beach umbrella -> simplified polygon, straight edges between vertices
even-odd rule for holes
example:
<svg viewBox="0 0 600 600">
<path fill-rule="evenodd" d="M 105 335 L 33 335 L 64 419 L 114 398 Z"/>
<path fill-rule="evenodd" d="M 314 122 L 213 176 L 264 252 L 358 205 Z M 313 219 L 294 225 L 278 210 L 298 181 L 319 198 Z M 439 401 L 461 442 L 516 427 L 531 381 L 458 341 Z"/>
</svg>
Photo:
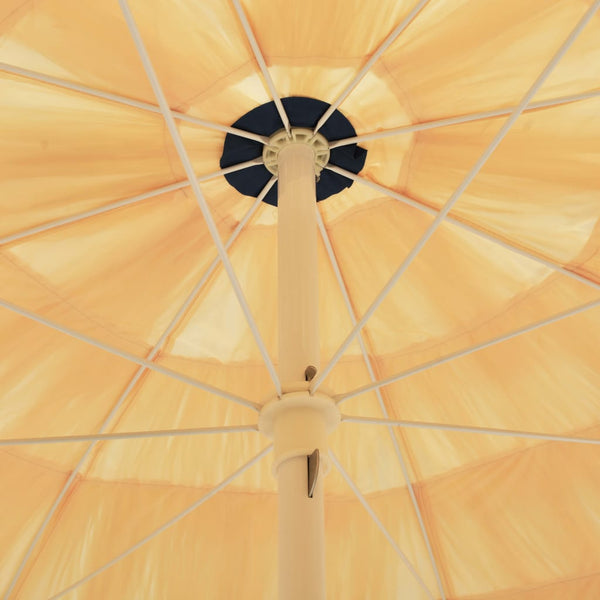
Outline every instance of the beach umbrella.
<svg viewBox="0 0 600 600">
<path fill-rule="evenodd" d="M 384 0 L 372 2 L 321 0 L 4 0 L 0 8 L 0 480 L 0 594 L 4 600 L 66 598 L 389 598 L 475 600 L 596 599 L 600 588 L 600 0 Z"/>
</svg>

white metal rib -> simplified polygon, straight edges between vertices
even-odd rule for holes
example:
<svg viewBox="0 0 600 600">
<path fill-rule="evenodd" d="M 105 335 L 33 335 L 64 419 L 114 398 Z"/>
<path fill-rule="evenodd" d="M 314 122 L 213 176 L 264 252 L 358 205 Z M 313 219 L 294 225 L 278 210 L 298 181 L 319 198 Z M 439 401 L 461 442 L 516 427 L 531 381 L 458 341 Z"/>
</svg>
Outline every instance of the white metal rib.
<svg viewBox="0 0 600 600">
<path fill-rule="evenodd" d="M 433 552 L 420 508 L 417 501 L 407 467 L 392 427 L 387 428 L 409 493 L 434 572 L 440 594 L 442 600 L 446 600 L 445 594 L 438 567 Z M 331 264 L 353 326 L 356 324 L 356 316 L 337 260 L 328 234 L 318 207 L 316 207 L 317 215 L 317 223 Z M 377 381 L 371 361 L 361 332 L 357 337 L 366 367 L 372 382 Z M 379 406 L 385 419 L 389 419 L 389 415 L 380 390 L 376 389 Z"/>
<path fill-rule="evenodd" d="M 216 486 L 211 491 L 204 495 L 186 509 L 174 517 L 132 546 L 118 555 L 110 561 L 51 597 L 49 600 L 56 600 L 97 576 L 111 567 L 147 543 L 184 518 L 205 502 L 211 498 L 253 466 L 258 462 L 272 450 L 272 444 L 259 453 Z"/>
<path fill-rule="evenodd" d="M 600 283 L 599 283 L 566 268 L 558 264 L 519 247 L 475 226 L 449 215 L 445 217 L 445 221 L 466 231 L 540 264 L 550 269 L 596 289 L 600 290 Z M 325 168 L 399 201 L 428 214 L 437 215 L 439 211 L 382 185 L 332 164 L 328 164 Z"/>
<path fill-rule="evenodd" d="M 509 340 L 540 328 L 600 306 L 600 300 L 596 300 L 560 313 L 509 333 L 499 336 L 487 341 L 450 354 L 443 357 L 404 371 L 371 384 L 366 385 L 335 397 L 337 405 L 349 399 L 374 390 L 381 388 L 422 372 Z"/>
<path fill-rule="evenodd" d="M 258 431 L 258 425 L 240 425 L 236 426 L 210 427 L 181 429 L 138 431 L 123 432 L 99 434 L 89 434 L 54 436 L 0 439 L 0 446 L 15 446 L 48 444 L 65 443 L 76 443 L 88 441 L 96 442 L 100 441 L 123 440 L 155 438 L 192 436 L 246 432 Z"/>
<path fill-rule="evenodd" d="M 252 50 L 276 107 L 285 129 L 289 134 L 290 130 L 290 122 L 281 100 L 267 67 L 261 50 L 258 44 L 251 26 L 243 9 L 239 0 L 232 0 L 233 4 Z"/>
<path fill-rule="evenodd" d="M 550 434 L 535 432 L 482 427 L 463 426 L 433 422 L 413 421 L 382 419 L 366 417 L 356 417 L 343 415 L 342 422 L 384 426 L 450 431 L 479 434 L 542 440 L 546 441 L 587 444 L 590 445 L 600 445 L 600 438 L 589 438 Z"/>
<path fill-rule="evenodd" d="M 96 445 L 94 440 L 88 447 L 74 468 L 51 507 L 39 528 L 13 577 L 5 595 L 4 600 L 8 599 L 33 551 L 70 488 L 77 475 Z M 152 361 L 161 349 L 164 343 L 184 315 L 203 286 L 219 263 L 216 257 L 175 315 L 146 358 Z M 100 435 L 107 429 L 113 418 L 117 413 L 146 370 L 146 366 L 140 366 L 99 428 Z M 226 245 L 227 249 L 233 243 L 245 225 L 256 211 L 261 201 L 275 183 L 276 178 L 274 176 L 261 192 L 252 206 L 232 233 Z M 258 405 L 255 410 L 259 410 Z"/>
<path fill-rule="evenodd" d="M 0 62 L 0 70 L 29 79 L 67 89 L 87 95 L 151 112 L 161 114 L 160 108 L 152 104 L 136 100 L 58 78 L 15 66 Z M 263 136 L 232 127 L 208 121 L 179 112 L 173 111 L 174 117 L 180 120 L 189 122 L 204 128 L 211 129 L 231 134 L 264 144 L 268 143 L 268 138 Z"/>
<path fill-rule="evenodd" d="M 0 245 L 9 243 L 40 233 L 54 229 L 58 227 L 70 224 L 114 210 L 122 207 L 131 205 L 147 199 L 190 186 L 188 179 L 182 181 L 160 187 L 138 195 L 108 204 L 99 207 L 24 230 L 0 238 Z M 262 159 L 258 158 L 253 160 L 237 164 L 197 178 L 198 182 L 202 182 L 212 179 L 250 167 L 262 164 Z"/>
<path fill-rule="evenodd" d="M 398 280 L 410 265 L 447 215 L 465 190 L 476 176 L 494 151 L 507 134 L 514 123 L 561 59 L 575 41 L 580 33 L 594 15 L 600 5 L 600 0 L 596 0 L 588 10 L 543 70 L 524 96 L 517 107 L 506 120 L 499 131 L 456 190 L 440 211 L 432 223 L 384 287 L 339 348 L 330 362 L 320 373 L 314 381 L 311 387 L 311 393 L 315 391 L 323 381 L 365 324 L 387 296 Z"/>
<path fill-rule="evenodd" d="M 365 64 L 336 100 L 326 111 L 319 120 L 314 129 L 314 133 L 317 133 L 320 129 L 351 92 L 360 82 L 366 75 L 374 64 L 388 48 L 408 26 L 427 4 L 430 0 L 420 0 L 404 19 L 400 22 L 371 56 Z"/>
<path fill-rule="evenodd" d="M 204 216 L 207 225 L 233 289 L 257 344 L 268 371 L 274 384 L 278 395 L 281 395 L 281 385 L 276 371 L 249 307 L 241 287 L 222 242 L 217 228 L 205 198 L 195 178 L 194 170 L 157 77 L 129 7 L 126 0 L 118 0 L 131 34 L 158 102 L 166 124 L 194 193 L 198 204 Z"/>
<path fill-rule="evenodd" d="M 402 551 L 394 539 L 383 524 L 358 488 L 356 484 L 350 476 L 344 469 L 331 449 L 329 455 L 333 463 L 352 490 L 362 505 L 391 545 L 396 553 L 407 568 L 430 599 L 434 600 L 434 597 L 430 590 L 407 557 Z"/>
<path fill-rule="evenodd" d="M 1 299 L 0 306 L 24 317 L 105 351 L 151 370 L 228 400 L 259 412 L 262 406 L 240 397 L 167 368 L 95 339 L 27 310 Z"/>
<path fill-rule="evenodd" d="M 332 149 L 343 146 L 378 139 L 396 136 L 402 134 L 437 128 L 508 115 L 516 108 L 512 107 L 503 108 L 479 112 L 412 124 L 390 129 L 363 134 L 331 142 L 329 146 Z M 526 113 L 543 108 L 549 108 L 600 96 L 600 90 L 593 90 L 587 92 L 559 97 L 532 103 L 522 112 Z"/>
</svg>

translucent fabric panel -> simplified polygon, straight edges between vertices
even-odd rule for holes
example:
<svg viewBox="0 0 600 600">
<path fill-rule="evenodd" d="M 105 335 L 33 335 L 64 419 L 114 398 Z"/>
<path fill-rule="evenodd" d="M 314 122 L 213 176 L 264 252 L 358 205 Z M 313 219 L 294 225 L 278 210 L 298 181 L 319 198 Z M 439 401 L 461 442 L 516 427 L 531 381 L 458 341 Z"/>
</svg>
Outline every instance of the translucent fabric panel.
<svg viewBox="0 0 600 600">
<path fill-rule="evenodd" d="M 219 427 L 225 425 L 256 425 L 258 417 L 257 411 L 162 374 L 146 370 L 120 411 L 116 414 L 111 431 L 159 430 L 181 428 Z M 194 373 L 202 382 L 210 376 L 205 372 Z"/>
<path fill-rule="evenodd" d="M 204 362 L 209 370 L 218 370 L 222 364 L 239 369 L 240 376 L 230 377 L 229 385 L 234 384 L 250 369 L 257 374 L 262 370 L 262 358 L 236 298 L 224 290 L 229 289 L 230 283 L 224 270 L 219 267 L 193 304 L 181 326 L 174 331 L 162 360 L 169 362 L 175 359 L 186 372 Z M 233 267 L 242 286 L 253 316 L 272 357 L 277 357 L 277 291 L 275 285 L 277 265 L 276 259 L 277 229 L 269 217 L 273 207 L 263 206 L 241 233 L 229 252 Z M 322 364 L 326 362 L 336 349 L 351 326 L 350 316 L 344 307 L 342 294 L 323 244 L 319 239 L 319 284 Z M 245 391 L 259 402 L 263 393 L 261 388 L 248 387 Z M 355 343 L 350 351 L 355 355 L 360 353 Z M 240 394 L 245 392 L 237 386 Z"/>
<path fill-rule="evenodd" d="M 145 355 L 160 338 L 216 256 L 214 245 L 195 200 L 188 191 L 181 190 L 32 236 L 12 243 L 4 252 L 8 264 L 12 263 L 13 279 L 29 277 L 28 287 L 33 291 L 26 296 L 19 285 L 6 286 L 5 299 L 129 352 Z M 225 204 L 229 210 L 223 215 L 224 207 L 216 202 L 215 219 L 223 238 L 227 239 L 250 204 L 237 194 Z M 54 299 L 52 304 L 41 304 L 50 297 Z"/>
<path fill-rule="evenodd" d="M 160 1 L 131 0 L 130 6 L 139 30 L 171 108 L 216 122 L 228 125 L 252 108 L 270 100 L 254 61 L 252 53 L 232 3 L 209 0 L 198 3 L 178 2 L 174 5 L 166 5 Z M 183 43 L 172 43 L 172 39 L 179 39 Z"/>
<path fill-rule="evenodd" d="M 187 599 L 202 597 L 233 597 L 270 598 L 276 596 L 277 584 L 276 572 L 277 540 L 276 526 L 272 516 L 276 511 L 276 497 L 272 494 L 233 492 L 226 489 L 199 507 L 178 523 L 106 571 L 62 597 L 70 600 L 115 597 L 125 594 L 129 598 L 141 600 L 151 596 Z"/>
<path fill-rule="evenodd" d="M 126 361 L 19 316 L 0 308 L 0 349 L 4 357 L 1 370 L 0 421 L 3 438 L 23 438 L 54 435 L 87 434 L 95 432 L 111 411 L 119 395 L 133 376 L 137 366 Z M 29 449 L 41 457 L 51 457 L 57 447 L 35 447 Z M 61 447 L 63 452 L 71 447 L 66 445 Z"/>
<path fill-rule="evenodd" d="M 454 210 L 457 217 L 471 222 L 519 246 L 576 270 L 589 259 L 592 248 L 597 248 L 598 206 L 597 199 L 600 186 L 596 172 L 600 159 L 600 99 L 592 99 L 522 114 L 505 139 L 457 204 Z M 593 279 L 598 280 L 600 273 L 593 271 Z M 507 218 L 509 212 L 516 214 L 518 218 Z M 552 235 L 560 230 L 561 236 Z"/>
<path fill-rule="evenodd" d="M 404 205 L 395 200 L 379 196 L 362 206 L 347 210 L 337 218 L 325 221 L 331 242 L 343 277 L 358 317 L 361 317 L 422 235 L 433 220 L 431 216 Z M 361 236 L 356 235 L 356 226 L 361 228 Z"/>
<path fill-rule="evenodd" d="M 595 598 L 600 592 L 600 578 L 596 572 L 572 579 L 562 580 L 532 587 L 531 589 L 523 590 L 509 590 L 511 591 L 468 597 L 473 600 L 561 600 L 565 598 Z"/>
<path fill-rule="evenodd" d="M 0 230 L 3 234 L 14 233 L 61 218 L 73 215 L 181 180 L 185 177 L 178 162 L 169 160 L 175 151 L 164 134 L 164 126 L 160 115 L 95 98 L 53 86 L 2 73 L 0 77 L 0 104 L 3 114 L 3 134 L 0 143 L 0 154 L 3 163 L 2 194 L 3 217 Z"/>
<path fill-rule="evenodd" d="M 513 592 L 593 573 L 598 563 L 598 508 L 600 504 L 597 482 L 600 466 L 598 453 L 583 445 L 546 443 L 508 455 L 504 458 L 483 463 L 473 468 L 459 470 L 423 483 L 424 495 L 437 532 L 437 538 L 449 576 L 449 596 L 458 597 L 496 593 L 498 597 Z"/>
<path fill-rule="evenodd" d="M 420 600 L 430 597 L 403 562 L 399 555 L 341 477 L 335 467 L 325 480 L 326 505 L 325 509 L 326 529 L 326 567 L 328 575 L 327 598 L 370 598 L 393 597 L 403 593 Z M 417 571 L 427 589 L 437 598 L 436 586 L 430 564 L 422 550 L 422 540 L 410 508 L 406 503 L 405 494 L 388 494 L 368 496 L 367 500 L 373 510 L 378 513 L 380 521 L 393 513 L 404 520 L 402 525 L 394 518 L 397 527 L 388 531 L 399 548 Z M 345 488 L 346 493 L 341 497 L 332 490 Z M 348 573 L 352 576 L 339 577 L 339 573 Z M 384 524 L 390 526 L 390 521 Z"/>
<path fill-rule="evenodd" d="M 411 350 L 404 364 L 406 368 L 426 362 L 515 331 L 584 305 L 598 299 L 598 291 L 582 282 L 575 281 L 562 274 L 554 274 L 546 267 L 510 252 L 488 241 L 450 227 L 440 230 L 406 272 L 377 310 L 367 326 L 378 356 L 389 358 Z M 436 294 L 430 295 L 425 291 L 436 288 Z M 393 319 L 397 325 L 394 329 L 388 328 Z M 398 337 L 397 331 L 403 331 L 402 337 Z"/>
<path fill-rule="evenodd" d="M 597 44 L 598 35 L 600 31 L 600 20 L 596 14 L 577 39 L 548 78 L 536 95 L 534 100 L 548 99 L 563 95 L 575 94 L 593 90 L 598 91 L 598 79 L 600 75 L 599 50 Z"/>
<path fill-rule="evenodd" d="M 282 0 L 271 2 L 264 0 L 245 0 L 244 6 L 267 61 L 272 67 L 274 82 L 282 96 L 295 95 L 314 97 L 332 103 L 348 84 L 364 63 L 364 57 L 374 52 L 392 29 L 391 25 L 400 22 L 413 8 L 414 3 L 406 1 L 381 3 L 380 10 L 374 11 L 365 3 L 354 0 L 341 4 L 320 2 L 316 0 L 286 2 Z M 339 37 L 331 35 L 331 23 L 345 33 Z"/>
<path fill-rule="evenodd" d="M 462 0 L 458 2 L 432 2 L 388 51 L 376 65 L 374 71 L 394 89 L 395 95 L 406 98 L 413 122 L 417 122 L 514 105 L 518 103 L 592 3 L 586 0 L 571 2 L 565 0 L 520 2 L 505 2 L 501 0 L 485 0 L 475 4 Z"/>
<path fill-rule="evenodd" d="M 154 96 L 121 12 L 117 0 L 109 0 L 99 3 L 89 0 L 56 0 L 40 3 L 26 3 L 11 0 L 2 4 L 0 16 L 0 60 L 9 64 L 138 99 L 154 102 Z"/>
<path fill-rule="evenodd" d="M 66 587 L 104 565 L 208 494 L 213 486 L 207 483 L 191 486 L 175 485 L 167 482 L 143 481 L 138 478 L 119 482 L 96 477 L 86 477 L 75 485 L 38 546 L 17 589 L 16 598 L 31 598 L 58 593 Z M 219 531 L 222 542 L 228 539 L 222 533 L 227 521 L 204 514 L 197 533 L 192 536 L 185 535 L 183 541 L 196 547 L 199 539 L 206 539 L 207 527 L 214 527 L 215 534 Z M 242 522 L 246 519 L 241 512 L 223 504 L 224 496 L 217 496 L 211 503 L 222 516 L 229 513 Z M 231 470 L 224 474 L 223 479 L 244 464 L 252 455 L 235 459 Z M 240 498 L 242 508 L 248 509 L 247 495 L 243 489 L 233 494 L 234 499 Z M 177 552 L 170 552 L 171 556 L 179 561 L 184 557 Z M 208 552 L 209 544 L 202 552 Z M 70 560 L 77 555 L 78 561 Z M 216 569 L 213 562 L 209 568 Z"/>
<path fill-rule="evenodd" d="M 360 490 L 365 494 L 375 494 L 384 491 L 400 489 L 406 491 L 406 482 L 403 476 L 399 461 L 395 453 L 392 437 L 384 429 L 375 427 L 367 428 L 358 424 L 348 423 L 340 426 L 330 438 L 331 449 L 336 455 L 344 457 L 343 467 L 349 471 Z M 357 451 L 356 446 L 356 438 L 361 438 L 361 449 Z M 338 493 L 347 491 L 345 487 L 340 490 L 334 490 Z M 328 483 L 328 488 L 333 492 L 332 483 Z"/>
<path fill-rule="evenodd" d="M 266 446 L 269 441 L 254 432 L 241 433 L 186 436 L 169 439 L 162 438 L 135 440 L 121 440 L 106 442 L 99 448 L 94 459 L 84 471 L 87 477 L 109 481 L 133 481 L 170 484 L 175 486 L 194 487 L 208 487 L 216 485 L 230 473 L 236 469 L 241 455 L 250 457 L 256 454 Z M 219 457 L 219 461 L 199 460 L 199 457 Z"/>
<path fill-rule="evenodd" d="M 595 350 L 598 325 L 598 308 L 506 342 L 409 377 L 388 387 L 385 392 L 390 412 L 399 418 L 505 428 L 567 434 L 594 425 L 598 418 L 600 403 L 598 392 L 600 388 L 598 355 Z M 400 371 L 398 362 L 390 363 L 390 370 Z"/>
<path fill-rule="evenodd" d="M 30 544 L 68 477 L 68 473 L 49 464 L 38 464 L 30 458 L 10 448 L 3 448 L 0 452 L 0 471 L 2 475 L 3 492 L 0 496 L 0 508 L 4 516 L 0 522 L 0 542 L 5 550 L 0 553 L 0 590 L 5 593 Z M 71 468 L 75 462 L 71 461 L 67 467 Z"/>
</svg>

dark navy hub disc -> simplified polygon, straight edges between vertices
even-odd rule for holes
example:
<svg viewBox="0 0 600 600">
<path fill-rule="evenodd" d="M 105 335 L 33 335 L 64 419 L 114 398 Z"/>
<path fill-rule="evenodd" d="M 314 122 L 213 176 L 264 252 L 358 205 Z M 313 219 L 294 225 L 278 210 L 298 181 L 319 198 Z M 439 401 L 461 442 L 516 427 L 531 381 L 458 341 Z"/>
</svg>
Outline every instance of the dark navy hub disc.
<svg viewBox="0 0 600 600">
<path fill-rule="evenodd" d="M 281 99 L 292 127 L 307 128 L 314 128 L 320 118 L 330 106 L 328 103 L 309 97 L 290 97 Z M 269 137 L 284 127 L 273 101 L 252 109 L 231 126 L 250 132 Z M 227 134 L 225 140 L 220 166 L 224 168 L 262 156 L 263 144 L 231 134 Z M 225 175 L 228 182 L 243 195 L 257 197 L 272 176 L 265 166 L 261 164 Z M 331 149 L 329 162 L 354 173 L 359 173 L 365 163 L 367 150 L 354 144 Z M 317 181 L 316 188 L 317 201 L 321 201 L 353 185 L 352 180 L 324 168 Z M 355 136 L 356 132 L 351 123 L 340 111 L 335 110 L 319 131 L 329 142 Z M 277 206 L 277 182 L 265 196 L 264 202 Z"/>
</svg>

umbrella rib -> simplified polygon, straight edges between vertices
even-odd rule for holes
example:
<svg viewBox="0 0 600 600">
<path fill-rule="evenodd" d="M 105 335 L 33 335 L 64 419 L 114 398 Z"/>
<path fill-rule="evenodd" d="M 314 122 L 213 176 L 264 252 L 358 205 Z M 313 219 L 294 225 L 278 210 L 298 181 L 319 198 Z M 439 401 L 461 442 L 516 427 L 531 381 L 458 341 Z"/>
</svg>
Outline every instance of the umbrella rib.
<svg viewBox="0 0 600 600">
<path fill-rule="evenodd" d="M 412 564 L 383 524 L 365 498 L 354 481 L 342 466 L 335 455 L 332 450 L 329 450 L 329 455 L 333 463 L 377 526 L 386 538 L 398 556 L 431 600 L 434 600 L 434 597 L 430 590 Z"/>
<path fill-rule="evenodd" d="M 482 120 L 508 115 L 514 110 L 515 106 L 497 109 L 461 115 L 417 123 L 389 129 L 372 132 L 330 142 L 330 149 L 357 143 L 409 133 Z M 523 112 L 527 113 L 544 108 L 550 108 L 574 102 L 600 97 L 600 90 L 591 90 L 591 91 L 544 100 L 531 103 Z"/>
<path fill-rule="evenodd" d="M 88 447 L 68 478 L 33 539 L 14 576 L 8 588 L 4 600 L 8 599 L 35 547 L 72 484 L 83 465 L 95 447 L 95 440 Z M 159 352 L 167 338 L 188 309 L 198 293 L 220 262 L 216 257 L 198 282 L 148 355 L 148 360 L 153 360 Z M 103 422 L 99 430 L 100 435 L 104 432 L 146 370 L 147 366 L 140 366 L 112 409 Z M 263 189 L 252 206 L 247 212 L 227 241 L 226 248 L 230 247 L 244 227 L 259 207 L 261 201 L 277 180 L 274 176 Z M 261 408 L 257 405 L 249 406 L 257 411 Z"/>
<path fill-rule="evenodd" d="M 366 385 L 335 397 L 337 404 L 363 394 L 392 384 L 401 380 L 433 368 L 493 346 L 554 323 L 600 306 L 600 300 L 596 300 L 560 313 L 509 333 L 501 335 L 487 341 L 447 355 L 439 359 L 434 360 L 396 374 L 374 383 Z"/>
<path fill-rule="evenodd" d="M 290 123 L 286 112 L 267 67 L 261 50 L 257 42 L 255 35 L 239 0 L 232 0 L 233 4 L 252 50 L 276 107 L 282 122 L 287 132 L 290 133 Z"/>
<path fill-rule="evenodd" d="M 402 21 L 394 29 L 371 56 L 358 73 L 346 87 L 337 99 L 332 103 L 319 120 L 313 130 L 316 134 L 352 91 L 362 80 L 367 74 L 375 63 L 424 8 L 428 4 L 429 0 L 420 0 Z"/>
<path fill-rule="evenodd" d="M 0 299 L 0 305 L 12 312 L 86 343 L 114 355 L 151 370 L 228 400 L 259 412 L 261 406 L 245 399 L 187 376 L 183 374 L 100 341 L 96 339 L 76 331 L 2 299 Z"/>
<path fill-rule="evenodd" d="M 542 440 L 555 442 L 576 443 L 592 445 L 600 445 L 600 438 L 587 438 L 518 430 L 469 426 L 463 426 L 433 422 L 413 421 L 382 419 L 366 417 L 356 417 L 343 415 L 342 422 L 408 428 L 427 429 L 479 434 Z"/>
<path fill-rule="evenodd" d="M 407 269 L 434 233 L 460 197 L 507 134 L 512 126 L 563 56 L 575 41 L 580 33 L 591 19 L 600 6 L 600 0 L 596 0 L 578 23 L 565 41 L 551 59 L 530 88 L 526 93 L 517 107 L 506 120 L 499 131 L 456 190 L 440 211 L 432 223 L 378 295 L 357 324 L 348 335 L 329 363 L 313 381 L 311 392 L 316 390 L 339 360 L 358 333 L 385 299 L 400 277 Z"/>
<path fill-rule="evenodd" d="M 439 570 L 433 552 L 420 508 L 416 498 L 405 461 L 392 428 L 390 425 L 387 429 L 400 465 L 419 524 L 435 575 L 441 599 L 446 600 Z M 343 277 L 320 212 L 317 207 L 317 224 L 320 232 L 348 312 L 353 325 L 356 325 L 356 316 Z M 372 382 L 377 381 L 361 331 L 357 337 L 363 359 Z M 389 420 L 389 415 L 380 390 L 376 389 L 376 393 L 379 405 L 385 418 Z"/>
<path fill-rule="evenodd" d="M 63 226 L 81 221 L 122 207 L 127 206 L 170 192 L 185 188 L 191 185 L 186 178 L 185 180 L 157 188 L 132 197 L 121 200 L 67 217 L 59 219 L 37 226 L 11 234 L 7 236 L 0 238 L 0 245 L 6 244 Z M 242 170 L 262 163 L 262 159 L 257 158 L 253 160 L 237 164 L 206 175 L 197 177 L 198 182 L 208 181 L 217 177 Z"/>
<path fill-rule="evenodd" d="M 61 597 L 94 578 L 134 552 L 147 543 L 180 521 L 235 480 L 250 468 L 256 464 L 272 450 L 272 445 L 269 445 L 241 467 L 192 504 L 190 506 L 129 548 L 105 564 L 51 597 L 49 600 L 55 600 Z"/>
<path fill-rule="evenodd" d="M 88 441 L 96 442 L 100 441 L 123 440 L 172 437 L 192 436 L 218 434 L 258 431 L 258 425 L 239 425 L 237 426 L 209 427 L 197 428 L 161 430 L 136 431 L 99 434 L 90 434 L 55 436 L 24 438 L 20 438 L 0 439 L 0 446 L 16 446 L 45 444 L 68 443 L 76 443 Z"/>
<path fill-rule="evenodd" d="M 52 85 L 87 95 L 150 112 L 161 114 L 160 108 L 152 104 L 101 90 L 37 72 L 0 62 L 0 70 L 9 73 L 25 78 Z M 208 121 L 179 112 L 173 110 L 173 116 L 179 120 L 192 123 L 201 127 L 228 133 L 264 144 L 268 143 L 268 138 L 254 133 Z"/>
<path fill-rule="evenodd" d="M 518 254 L 590 287 L 600 290 L 600 284 L 578 273 L 547 259 L 525 250 L 514 244 L 504 240 L 484 230 L 448 215 L 445 217 L 445 221 L 468 232 Z M 364 177 L 351 172 L 332 164 L 328 164 L 325 168 L 359 183 L 363 185 L 406 204 L 430 215 L 437 215 L 439 211 L 422 203 Z"/>
<path fill-rule="evenodd" d="M 233 289 L 276 389 L 278 395 L 281 395 L 281 384 L 273 364 L 233 268 L 219 235 L 217 228 L 205 198 L 196 180 L 193 168 L 163 91 L 149 57 L 127 2 L 127 0 L 119 0 L 120 6 L 152 87 L 154 91 L 166 124 L 194 193 L 199 207 L 203 214 L 210 233 L 216 246 L 222 263 L 231 283 Z"/>
</svg>

